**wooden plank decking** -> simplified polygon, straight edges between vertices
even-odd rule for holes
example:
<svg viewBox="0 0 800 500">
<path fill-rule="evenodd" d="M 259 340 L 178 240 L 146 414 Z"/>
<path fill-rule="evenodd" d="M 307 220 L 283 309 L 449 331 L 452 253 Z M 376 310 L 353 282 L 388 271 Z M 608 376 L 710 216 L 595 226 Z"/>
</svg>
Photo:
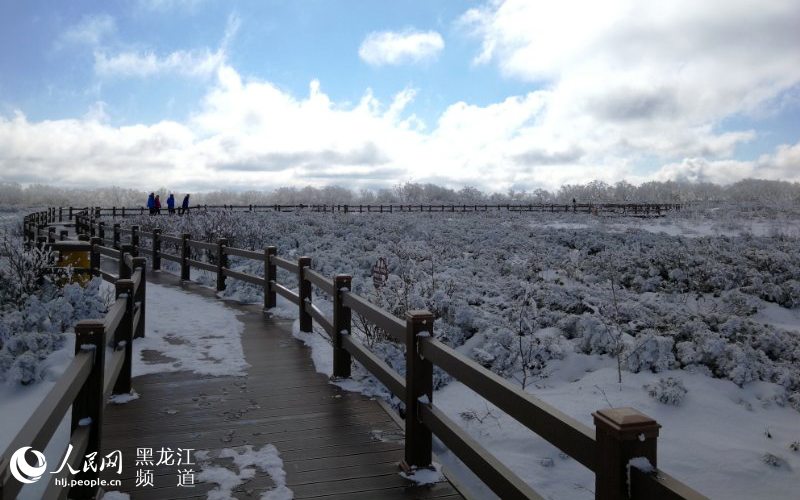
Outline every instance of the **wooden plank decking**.
<svg viewBox="0 0 800 500">
<path fill-rule="evenodd" d="M 219 450 L 250 444 L 257 450 L 270 442 L 279 450 L 287 476 L 287 485 L 297 498 L 397 499 L 426 498 L 462 498 L 447 481 L 431 486 L 416 486 L 400 476 L 398 465 L 403 453 L 402 431 L 379 403 L 361 395 L 341 390 L 315 371 L 308 349 L 290 335 L 291 321 L 264 319 L 259 307 L 225 303 L 241 313 L 239 320 L 246 324 L 242 339 L 245 356 L 251 367 L 245 377 L 209 377 L 187 373 L 155 374 L 134 378 L 134 388 L 142 397 L 126 404 L 106 406 L 102 452 L 120 449 L 123 457 L 122 487 L 108 489 L 129 492 L 132 498 L 204 498 L 215 485 L 202 482 L 193 487 L 178 487 L 178 469 L 192 468 L 197 475 L 203 466 L 184 466 L 136 467 L 137 448 L 154 448 L 154 453 L 162 448 L 208 450 L 213 458 Z M 259 471 L 254 478 L 234 489 L 234 496 L 241 499 L 260 498 L 264 490 L 272 486 L 270 476 Z M 154 469 L 154 487 L 135 487 L 137 469 Z M 180 286 L 174 275 L 150 272 L 149 282 Z M 208 297 L 214 297 L 214 291 L 187 283 L 184 287 Z M 231 459 L 217 459 L 212 463 L 237 471 Z M 120 478 L 114 473 L 103 473 L 106 479 Z"/>
</svg>

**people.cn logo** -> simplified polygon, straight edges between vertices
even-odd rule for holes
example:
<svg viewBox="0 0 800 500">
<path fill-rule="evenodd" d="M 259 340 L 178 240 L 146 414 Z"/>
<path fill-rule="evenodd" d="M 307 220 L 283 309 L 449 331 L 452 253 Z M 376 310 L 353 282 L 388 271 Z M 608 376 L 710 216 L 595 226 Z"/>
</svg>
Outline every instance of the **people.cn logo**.
<svg viewBox="0 0 800 500">
<path fill-rule="evenodd" d="M 47 465 L 44 454 L 29 447 L 24 447 L 17 450 L 11 457 L 9 466 L 12 475 L 20 482 L 26 484 L 34 483 L 39 480 L 44 473 Z M 28 450 L 32 452 L 36 458 L 37 464 L 33 466 L 27 463 L 25 455 Z"/>
</svg>

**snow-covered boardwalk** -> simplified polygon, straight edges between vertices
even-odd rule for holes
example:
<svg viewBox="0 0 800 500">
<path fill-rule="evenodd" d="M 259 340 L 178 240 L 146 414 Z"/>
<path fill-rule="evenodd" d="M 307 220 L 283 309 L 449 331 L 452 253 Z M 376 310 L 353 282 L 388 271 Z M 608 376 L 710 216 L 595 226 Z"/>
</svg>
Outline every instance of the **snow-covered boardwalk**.
<svg viewBox="0 0 800 500">
<path fill-rule="evenodd" d="M 191 283 L 182 284 L 169 273 L 150 273 L 149 281 L 180 293 L 178 286 L 216 302 L 208 307 L 225 307 L 242 324 L 241 345 L 245 363 L 238 366 L 242 376 L 196 373 L 190 360 L 181 360 L 183 371 L 148 373 L 134 378 L 133 385 L 140 398 L 106 408 L 103 430 L 103 450 L 121 450 L 123 458 L 122 487 L 108 488 L 129 493 L 132 498 L 342 498 L 461 498 L 448 482 L 417 487 L 399 475 L 398 465 L 403 455 L 402 431 L 378 402 L 357 393 L 343 391 L 316 372 L 307 348 L 292 337 L 290 321 L 264 318 L 259 307 L 245 306 L 215 300 L 213 291 Z M 209 358 L 235 364 L 236 347 L 224 339 L 208 341 L 201 361 L 206 365 Z M 151 328 L 175 328 L 175 323 L 155 314 L 157 293 L 148 294 Z M 136 349 L 152 363 L 171 364 L 170 350 Z M 208 329 L 195 318 L 185 324 L 184 336 L 208 336 Z M 180 344 L 179 337 L 165 337 L 162 342 Z M 152 466 L 148 459 L 149 450 L 153 450 Z M 167 459 L 166 449 L 175 453 Z M 119 477 L 112 473 L 107 479 Z"/>
</svg>

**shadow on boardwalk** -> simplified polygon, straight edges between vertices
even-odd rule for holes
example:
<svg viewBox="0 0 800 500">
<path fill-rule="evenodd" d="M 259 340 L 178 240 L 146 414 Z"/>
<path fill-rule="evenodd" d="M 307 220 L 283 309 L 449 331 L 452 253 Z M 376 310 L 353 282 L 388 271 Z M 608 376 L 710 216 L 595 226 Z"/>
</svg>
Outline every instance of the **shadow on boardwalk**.
<svg viewBox="0 0 800 500">
<path fill-rule="evenodd" d="M 194 469 L 195 476 L 205 467 L 197 465 L 136 466 L 137 448 L 153 448 L 154 465 L 162 448 L 178 449 L 194 449 L 193 462 L 197 450 L 208 450 L 213 458 L 223 449 L 251 445 L 257 450 L 270 443 L 276 447 L 284 464 L 287 487 L 293 491 L 295 498 L 399 499 L 412 498 L 461 498 L 453 487 L 445 482 L 429 486 L 414 486 L 399 475 L 398 464 L 403 454 L 402 431 L 377 401 L 332 386 L 323 375 L 316 373 L 308 349 L 291 336 L 291 321 L 264 319 L 260 307 L 224 302 L 241 315 L 237 318 L 245 325 L 242 340 L 246 360 L 251 365 L 245 377 L 210 377 L 185 372 L 145 375 L 134 379 L 134 387 L 141 397 L 124 405 L 108 405 L 103 430 L 103 453 L 121 449 L 123 460 L 122 486 L 105 488 L 129 492 L 132 498 L 205 498 L 215 484 L 198 482 L 194 487 L 178 487 L 179 470 Z M 273 485 L 269 475 L 259 470 L 253 478 L 234 488 L 232 496 L 240 499 L 258 498 Z M 194 284 L 182 284 L 172 274 L 151 272 L 148 281 L 166 286 L 177 286 L 214 299 L 214 291 Z M 153 470 L 153 487 L 136 486 L 137 470 Z M 211 464 L 239 472 L 231 458 L 212 460 Z M 119 478 L 113 473 L 105 475 L 106 479 Z"/>
</svg>

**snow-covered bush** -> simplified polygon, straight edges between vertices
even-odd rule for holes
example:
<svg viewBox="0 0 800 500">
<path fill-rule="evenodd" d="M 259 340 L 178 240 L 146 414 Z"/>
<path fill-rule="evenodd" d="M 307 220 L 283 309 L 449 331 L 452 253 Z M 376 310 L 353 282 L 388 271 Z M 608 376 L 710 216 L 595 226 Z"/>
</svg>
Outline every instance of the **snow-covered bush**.
<svg viewBox="0 0 800 500">
<path fill-rule="evenodd" d="M 683 384 L 681 380 L 671 377 L 666 378 L 660 378 L 657 382 L 650 384 L 646 384 L 644 387 L 650 397 L 661 403 L 670 405 L 679 406 L 681 405 L 688 391 Z"/>
<path fill-rule="evenodd" d="M 583 315 L 577 320 L 575 329 L 578 340 L 577 345 L 581 352 L 588 354 L 608 354 L 615 353 L 620 341 L 617 337 L 619 334 L 614 331 L 598 317 L 589 315 Z"/>
<path fill-rule="evenodd" d="M 105 314 L 106 304 L 99 292 L 101 280 L 96 277 L 84 286 L 74 283 L 58 286 L 47 269 L 52 263 L 52 255 L 34 248 L 26 250 L 19 241 L 6 234 L 2 244 L 0 258 L 0 322 L 0 378 L 27 385 L 40 380 L 40 364 L 49 354 L 63 347 L 66 333 L 81 319 L 100 318 Z"/>
<path fill-rule="evenodd" d="M 28 351 L 19 355 L 14 361 L 8 371 L 7 378 L 23 385 L 28 385 L 37 381 L 39 377 L 39 365 L 41 358 L 32 352 Z"/>
<path fill-rule="evenodd" d="M 48 269 L 53 263 L 53 255 L 48 251 L 33 247 L 29 249 L 25 248 L 19 236 L 5 231 L 0 238 L 0 304 L 6 307 L 17 305 L 23 302 L 29 297 L 39 292 L 43 286 L 48 284 Z"/>
<path fill-rule="evenodd" d="M 647 331 L 638 335 L 630 349 L 625 356 L 625 364 L 628 370 L 635 373 L 644 370 L 649 370 L 656 373 L 670 369 L 673 367 L 676 361 L 673 351 L 674 345 L 674 340 L 669 337 L 658 335 L 652 331 Z"/>
<path fill-rule="evenodd" d="M 575 214 L 517 214 L 504 212 L 436 214 L 251 213 L 195 211 L 184 217 L 136 217 L 123 219 L 122 224 L 139 224 L 146 232 L 158 226 L 165 234 L 185 232 L 208 243 L 225 236 L 230 245 L 257 251 L 274 244 L 281 256 L 291 259 L 310 254 L 313 268 L 330 277 L 340 273 L 353 275 L 353 290 L 401 318 L 408 309 L 427 308 L 436 315 L 435 336 L 456 348 L 469 341 L 466 353 L 495 372 L 511 378 L 521 373 L 520 352 L 541 353 L 542 360 L 524 364 L 534 371 L 554 353 L 538 350 L 536 333 L 544 329 L 557 328 L 560 349 L 594 355 L 619 355 L 624 368 L 633 371 L 684 368 L 745 384 L 755 379 L 779 383 L 790 393 L 800 391 L 800 337 L 756 318 L 768 307 L 796 307 L 800 302 L 800 240 L 787 235 L 759 236 L 740 229 L 741 235 L 676 236 L 633 228 L 586 224 L 586 229 L 565 229 L 558 224 L 575 221 Z M 229 278 L 225 296 L 260 302 L 262 289 Z M 526 294 L 532 299 L 521 350 L 517 333 L 519 316 L 514 312 Z M 388 280 L 377 290 L 372 283 L 372 267 L 381 256 L 388 262 Z M 230 267 L 250 274 L 263 275 L 263 263 L 232 257 Z M 295 289 L 296 277 L 280 270 L 278 282 Z M 199 260 L 213 263 L 214 254 L 202 251 L 192 255 Z M 688 215 L 672 214 L 667 222 L 679 223 Z M 386 341 L 385 337 L 365 335 L 379 345 Z M 693 222 L 709 215 L 701 211 L 694 215 Z"/>
</svg>

